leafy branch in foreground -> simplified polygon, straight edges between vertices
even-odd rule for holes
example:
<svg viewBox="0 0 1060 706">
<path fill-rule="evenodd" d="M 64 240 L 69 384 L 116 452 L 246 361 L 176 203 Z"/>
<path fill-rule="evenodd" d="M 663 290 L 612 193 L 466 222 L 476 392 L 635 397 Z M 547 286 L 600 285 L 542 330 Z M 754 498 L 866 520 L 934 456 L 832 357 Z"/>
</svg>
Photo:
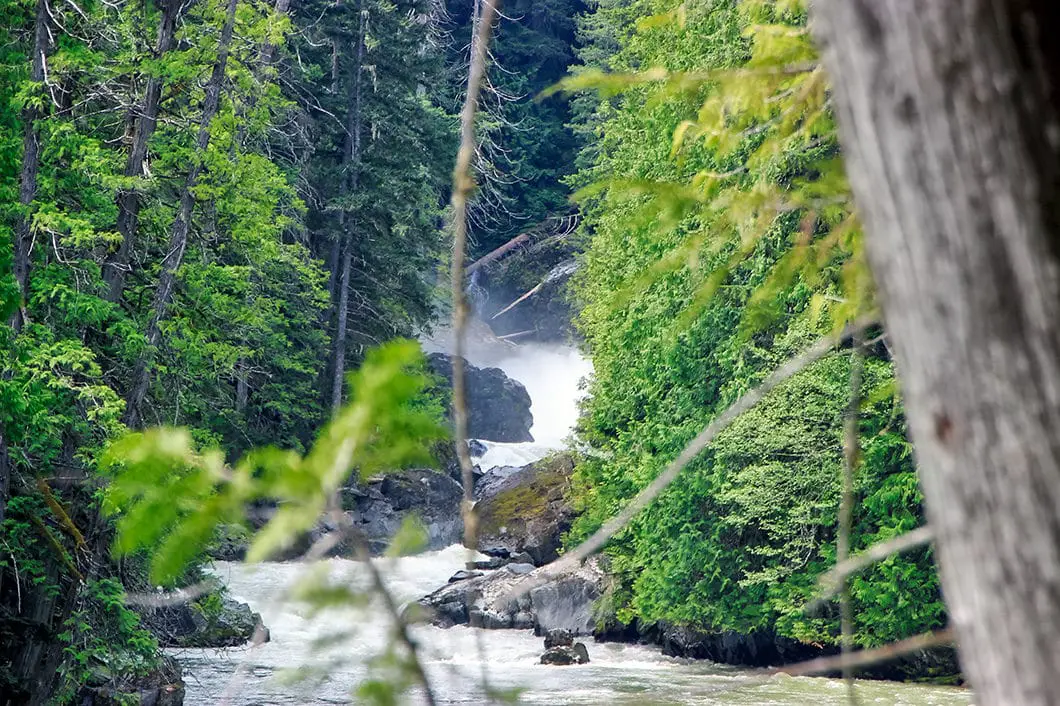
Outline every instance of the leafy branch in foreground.
<svg viewBox="0 0 1060 706">
<path fill-rule="evenodd" d="M 280 503 L 275 515 L 254 538 L 247 555 L 248 561 L 260 561 L 290 547 L 297 538 L 311 529 L 325 511 L 331 499 L 355 470 L 363 480 L 377 473 L 431 461 L 430 445 L 445 435 L 440 420 L 416 403 L 429 382 L 423 372 L 411 370 L 422 363 L 418 345 L 410 341 L 398 341 L 373 350 L 350 380 L 352 399 L 322 431 L 312 449 L 304 456 L 289 450 L 265 448 L 252 451 L 230 466 L 219 449 L 198 450 L 188 430 L 162 427 L 128 435 L 110 446 L 101 463 L 111 480 L 107 495 L 107 510 L 117 518 L 116 552 L 124 555 L 143 549 L 152 550 L 151 573 L 153 580 L 168 584 L 179 577 L 184 566 L 204 549 L 219 524 L 244 522 L 246 504 L 267 499 Z"/>
</svg>

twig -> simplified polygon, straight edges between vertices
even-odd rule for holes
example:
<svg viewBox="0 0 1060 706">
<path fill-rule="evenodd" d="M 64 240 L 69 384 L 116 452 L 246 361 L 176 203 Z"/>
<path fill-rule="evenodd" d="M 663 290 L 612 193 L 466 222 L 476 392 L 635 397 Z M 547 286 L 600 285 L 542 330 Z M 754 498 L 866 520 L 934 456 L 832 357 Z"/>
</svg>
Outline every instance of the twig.
<svg viewBox="0 0 1060 706">
<path fill-rule="evenodd" d="M 846 577 L 859 572 L 875 563 L 895 554 L 906 552 L 929 543 L 933 540 L 934 534 L 931 526 L 922 526 L 914 530 L 873 545 L 866 551 L 839 563 L 835 567 L 820 578 L 821 594 L 812 605 L 829 599 L 837 593 L 842 582 Z"/>
<path fill-rule="evenodd" d="M 210 591 L 219 587 L 217 580 L 207 579 L 174 591 L 154 594 L 148 593 L 127 593 L 124 601 L 127 605 L 154 608 L 166 607 L 190 602 Z"/>
<path fill-rule="evenodd" d="M 352 541 L 357 558 L 362 561 L 367 568 L 373 589 L 382 600 L 387 613 L 392 622 L 394 635 L 409 653 L 409 663 L 414 675 L 424 691 L 424 699 L 428 706 L 436 706 L 437 702 L 429 679 L 419 657 L 418 646 L 409 633 L 408 625 L 401 613 L 400 607 L 387 586 L 378 567 L 372 559 L 369 545 L 363 534 L 352 523 L 347 515 L 340 510 L 334 510 L 333 515 L 339 527 L 339 533 Z"/>
<path fill-rule="evenodd" d="M 497 0 L 475 0 L 473 14 L 473 32 L 467 91 L 461 114 L 461 140 L 452 175 L 453 244 L 451 268 L 451 292 L 453 308 L 452 327 L 454 346 L 452 362 L 453 370 L 453 387 L 452 404 L 454 424 L 454 442 L 461 469 L 463 492 L 461 511 L 464 527 L 464 544 L 472 560 L 477 546 L 478 520 L 474 497 L 474 469 L 467 443 L 467 405 L 466 401 L 464 339 L 469 306 L 464 291 L 465 264 L 468 229 L 468 203 L 475 186 L 472 164 L 478 154 L 475 126 L 481 88 L 485 79 L 490 37 L 497 12 Z M 476 636 L 476 644 L 482 666 L 483 688 L 490 694 L 485 665 L 485 650 L 480 636 Z"/>
<path fill-rule="evenodd" d="M 837 552 L 837 563 L 845 562 L 848 558 L 851 544 L 852 523 L 855 498 L 854 477 L 860 461 L 859 430 L 859 418 L 864 361 L 862 350 L 862 337 L 860 332 L 854 335 L 850 372 L 850 390 L 848 404 L 844 414 L 842 484 L 838 523 Z M 848 581 L 843 576 L 840 580 L 840 595 L 841 655 L 848 658 L 854 647 L 853 609 Z M 858 705 L 853 668 L 844 665 L 842 672 L 847 691 L 848 702 L 853 706 Z"/>
<path fill-rule="evenodd" d="M 452 327 L 454 339 L 453 364 L 453 393 L 454 441 L 462 472 L 463 494 L 462 512 L 465 532 L 464 543 L 470 550 L 476 547 L 477 523 L 474 510 L 473 486 L 474 482 L 473 467 L 467 445 L 467 415 L 464 364 L 464 336 L 468 311 L 463 284 L 467 237 L 467 211 L 469 198 L 476 185 L 471 167 L 476 148 L 475 131 L 475 119 L 486 66 L 487 48 L 496 12 L 496 0 L 483 0 L 481 13 L 473 43 L 467 93 L 461 114 L 461 141 L 453 171 L 452 207 L 454 236 L 451 269 L 451 280 L 453 307 Z"/>
<path fill-rule="evenodd" d="M 506 313 L 523 301 L 532 296 L 541 290 L 546 282 L 547 281 L 543 281 L 529 290 L 491 317 L 491 320 L 497 318 Z"/>
</svg>

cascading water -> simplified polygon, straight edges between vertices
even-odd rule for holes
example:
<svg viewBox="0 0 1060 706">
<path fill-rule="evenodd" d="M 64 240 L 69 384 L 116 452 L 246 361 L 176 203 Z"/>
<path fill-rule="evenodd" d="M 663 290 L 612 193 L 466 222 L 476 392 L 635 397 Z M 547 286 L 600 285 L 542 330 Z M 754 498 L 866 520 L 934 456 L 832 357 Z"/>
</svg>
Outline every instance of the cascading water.
<svg viewBox="0 0 1060 706">
<path fill-rule="evenodd" d="M 650 646 L 589 643 L 590 664 L 564 667 L 540 665 L 541 640 L 527 631 L 415 626 L 413 634 L 440 704 L 486 704 L 482 684 L 484 676 L 491 687 L 522 689 L 520 703 L 646 705 L 711 704 L 840 706 L 847 703 L 844 684 L 835 680 L 778 676 L 764 681 L 749 672 L 708 663 L 667 658 Z M 271 563 L 255 566 L 222 562 L 214 567 L 234 596 L 261 613 L 272 640 L 258 647 L 222 650 L 185 649 L 172 651 L 184 665 L 188 706 L 349 703 L 356 688 L 369 674 L 368 662 L 382 650 L 392 627 L 379 606 L 310 615 L 304 606 L 285 598 L 293 584 L 311 568 L 300 563 Z M 480 466 L 524 465 L 562 446 L 576 419 L 580 380 L 592 371 L 589 363 L 574 349 L 553 345 L 510 346 L 484 334 L 469 348 L 470 363 L 497 366 L 526 386 L 532 401 L 534 442 L 522 444 L 488 443 Z M 378 560 L 392 593 L 403 602 L 413 601 L 440 586 L 467 561 L 466 549 L 456 546 L 410 558 Z M 968 706 L 971 694 L 960 689 L 879 682 L 859 682 L 862 703 L 917 706 Z M 367 585 L 364 567 L 357 562 L 333 559 L 322 564 L 334 579 L 358 588 Z M 424 343 L 427 349 L 447 349 L 436 340 Z"/>
</svg>

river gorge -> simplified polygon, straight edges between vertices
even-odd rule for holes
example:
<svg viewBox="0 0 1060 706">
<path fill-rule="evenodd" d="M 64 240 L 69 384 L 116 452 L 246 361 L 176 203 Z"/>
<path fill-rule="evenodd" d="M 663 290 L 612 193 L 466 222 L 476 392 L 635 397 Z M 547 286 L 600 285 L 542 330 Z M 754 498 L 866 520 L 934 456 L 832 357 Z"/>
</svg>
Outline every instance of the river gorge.
<svg viewBox="0 0 1060 706">
<path fill-rule="evenodd" d="M 412 630 L 438 701 L 447 704 L 479 704 L 487 701 L 483 687 L 520 690 L 520 704 L 742 704 L 751 705 L 846 704 L 844 684 L 827 678 L 761 677 L 761 673 L 700 660 L 666 657 L 657 646 L 588 641 L 590 664 L 555 667 L 539 663 L 543 641 L 529 630 L 487 630 L 460 625 L 446 629 L 418 624 Z M 288 597 L 291 587 L 310 567 L 294 561 L 249 565 L 238 562 L 217 562 L 212 569 L 234 596 L 260 613 L 272 639 L 258 647 L 171 650 L 184 667 L 188 706 L 346 703 L 356 686 L 369 675 L 369 663 L 384 647 L 392 626 L 378 606 L 329 612 L 315 616 Z M 517 347 L 479 340 L 468 359 L 477 365 L 495 365 L 524 384 L 531 397 L 534 442 L 512 443 L 486 442 L 478 463 L 483 467 L 524 465 L 562 447 L 575 421 L 581 379 L 592 371 L 590 365 L 575 349 L 554 345 L 529 344 Z M 377 560 L 392 593 L 403 603 L 413 602 L 441 586 L 468 561 L 467 549 L 455 545 L 411 557 Z M 966 689 L 861 680 L 857 689 L 863 703 L 914 706 L 969 706 L 973 700 Z M 331 558 L 324 563 L 332 579 L 356 587 L 366 586 L 367 576 L 361 563 Z M 446 348 L 446 341 L 426 341 L 428 351 Z"/>
</svg>

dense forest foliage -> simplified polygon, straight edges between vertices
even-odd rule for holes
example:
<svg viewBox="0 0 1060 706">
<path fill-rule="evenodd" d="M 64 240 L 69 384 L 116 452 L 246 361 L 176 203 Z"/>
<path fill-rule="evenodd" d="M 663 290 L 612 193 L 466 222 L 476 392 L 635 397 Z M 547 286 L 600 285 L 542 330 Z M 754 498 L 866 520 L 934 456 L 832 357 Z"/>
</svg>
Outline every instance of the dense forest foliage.
<svg viewBox="0 0 1060 706">
<path fill-rule="evenodd" d="M 121 604 L 119 579 L 132 588 L 143 586 L 142 561 L 110 562 L 112 530 L 100 513 L 100 453 L 126 429 L 160 424 L 188 426 L 198 444 L 217 444 L 231 457 L 263 443 L 302 450 L 341 398 L 344 373 L 362 359 L 367 347 L 415 331 L 432 317 L 434 273 L 445 243 L 441 227 L 456 124 L 448 109 L 447 20 L 431 2 L 363 2 L 345 3 L 182 2 L 62 3 L 10 1 L 0 6 L 1 31 L 0 260 L 0 516 L 4 554 L 0 584 L 3 691 L 15 700 L 46 699 L 54 688 L 69 696 L 102 652 L 129 650 L 129 670 L 147 669 L 158 652 Z"/>
<path fill-rule="evenodd" d="M 0 0 L 0 474 L 0 691 L 10 703 L 70 702 L 86 681 L 146 675 L 162 665 L 158 645 L 123 601 L 124 592 L 149 588 L 149 566 L 168 588 L 198 579 L 198 550 L 228 509 L 264 500 L 290 502 L 285 529 L 306 529 L 326 506 L 323 490 L 282 481 L 282 473 L 329 475 L 342 433 L 371 439 L 352 463 L 365 473 L 395 465 L 441 434 L 417 396 L 424 379 L 400 377 L 418 358 L 410 347 L 370 348 L 422 331 L 446 307 L 436 285 L 448 249 L 446 202 L 478 3 L 430 0 L 66 2 Z M 528 231 L 579 222 L 574 237 L 535 263 L 533 251 L 508 276 L 517 295 L 578 252 L 571 305 L 595 370 L 576 434 L 582 454 L 571 493 L 580 515 L 567 539 L 573 546 L 613 515 L 715 416 L 809 342 L 872 309 L 872 297 L 824 84 L 799 2 L 636 0 L 507 2 L 496 35 L 474 162 L 480 188 L 471 212 L 472 260 Z M 828 648 L 840 640 L 836 604 L 810 611 L 819 576 L 835 563 L 843 449 L 842 428 L 855 352 L 845 348 L 796 377 L 738 421 L 606 549 L 615 585 L 606 602 L 619 622 L 664 623 Z M 859 550 L 923 524 L 921 498 L 888 344 L 878 329 L 866 346 L 852 547 Z M 882 560 L 852 580 L 856 643 L 869 648 L 946 624 L 947 618 L 929 548 Z M 141 536 L 123 536 L 124 558 L 112 557 L 116 529 L 103 505 L 139 502 Z M 243 483 L 216 483 L 209 470 L 230 462 Z M 172 528 L 188 517 L 204 518 L 192 543 Z M 126 436 L 155 426 L 186 427 L 187 434 Z M 346 375 L 366 361 L 345 412 Z M 155 549 L 170 544 L 162 572 Z M 550 88 L 567 75 L 562 96 Z"/>
<path fill-rule="evenodd" d="M 581 327 L 596 369 L 579 431 L 591 451 L 577 470 L 576 496 L 583 512 L 569 541 L 580 540 L 614 514 L 698 433 L 713 416 L 832 326 L 845 323 L 866 304 L 855 231 L 842 178 L 834 175 L 839 147 L 830 115 L 812 96 L 822 91 L 798 3 L 785 10 L 770 3 L 687 3 L 648 1 L 599 3 L 580 21 L 585 66 L 568 85 L 593 88 L 603 97 L 581 122 L 589 137 L 573 184 L 581 189 L 586 267 L 577 279 Z M 842 417 L 850 392 L 850 351 L 815 364 L 740 418 L 607 550 L 618 581 L 613 600 L 620 619 L 684 624 L 708 631 L 759 634 L 819 645 L 838 644 L 839 622 L 836 610 L 810 611 L 820 575 L 834 564 L 842 462 Z M 856 551 L 922 524 L 921 499 L 888 349 L 878 341 L 868 349 L 860 419 L 862 462 L 857 470 L 853 546 Z M 861 646 L 876 646 L 947 623 L 930 553 L 924 550 L 890 558 L 852 580 L 856 640 Z M 799 63 L 808 68 L 776 78 L 770 69 Z"/>
</svg>

